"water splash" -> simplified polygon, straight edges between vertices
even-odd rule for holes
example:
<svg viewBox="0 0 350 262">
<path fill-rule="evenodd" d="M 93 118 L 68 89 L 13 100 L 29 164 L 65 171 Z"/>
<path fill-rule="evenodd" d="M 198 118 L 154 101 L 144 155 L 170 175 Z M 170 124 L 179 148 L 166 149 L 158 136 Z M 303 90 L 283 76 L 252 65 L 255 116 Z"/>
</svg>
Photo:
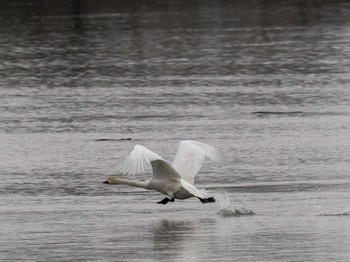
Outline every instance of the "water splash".
<svg viewBox="0 0 350 262">
<path fill-rule="evenodd" d="M 330 212 L 327 210 L 323 209 L 322 208 L 321 213 L 322 211 L 321 216 L 350 216 L 350 209 L 346 210 L 342 212 L 343 211 L 337 212 Z"/>
<path fill-rule="evenodd" d="M 326 198 L 322 198 L 316 199 L 315 197 L 314 202 L 315 206 L 319 209 L 321 213 L 320 215 L 323 216 L 349 216 L 350 214 L 350 208 L 345 210 L 346 211 L 339 211 L 336 205 L 332 200 Z"/>
<path fill-rule="evenodd" d="M 225 191 L 225 197 L 221 198 L 218 198 L 218 202 L 216 202 L 220 205 L 220 209 L 217 214 L 223 217 L 243 216 L 250 215 L 248 216 L 255 215 L 255 212 L 242 206 L 236 205 L 233 207 L 227 193 Z"/>
</svg>

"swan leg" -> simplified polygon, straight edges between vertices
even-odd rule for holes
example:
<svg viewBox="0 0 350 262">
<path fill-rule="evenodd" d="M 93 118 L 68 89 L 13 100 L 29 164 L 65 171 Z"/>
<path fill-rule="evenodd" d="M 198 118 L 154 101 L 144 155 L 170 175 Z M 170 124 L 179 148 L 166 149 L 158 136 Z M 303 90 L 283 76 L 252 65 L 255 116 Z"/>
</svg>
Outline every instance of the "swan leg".
<svg viewBox="0 0 350 262">
<path fill-rule="evenodd" d="M 201 203 L 205 204 L 206 203 L 211 203 L 215 202 L 215 198 L 214 197 L 210 197 L 208 198 L 200 198 L 198 199 L 202 202 Z"/>
<path fill-rule="evenodd" d="M 164 199 L 156 203 L 165 205 L 166 204 L 170 201 L 170 202 L 174 202 L 175 199 L 174 198 L 168 199 L 170 198 L 164 198 Z"/>
</svg>

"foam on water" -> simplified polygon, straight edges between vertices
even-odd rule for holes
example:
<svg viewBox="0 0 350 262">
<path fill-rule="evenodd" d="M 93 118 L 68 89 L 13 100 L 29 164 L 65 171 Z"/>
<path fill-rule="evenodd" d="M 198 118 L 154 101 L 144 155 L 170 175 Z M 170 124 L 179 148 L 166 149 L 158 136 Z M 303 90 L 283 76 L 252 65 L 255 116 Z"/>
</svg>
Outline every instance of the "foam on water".
<svg viewBox="0 0 350 262">
<path fill-rule="evenodd" d="M 339 211 L 340 208 L 331 200 L 326 198 L 321 198 L 317 199 L 314 199 L 314 203 L 316 207 L 320 210 L 321 214 L 319 215 L 324 216 L 349 216 L 350 214 L 350 208 L 346 209 L 344 210 L 346 211 Z"/>
<path fill-rule="evenodd" d="M 220 207 L 220 209 L 217 213 L 217 215 L 224 217 L 230 217 L 251 215 L 255 215 L 255 212 L 242 206 L 236 205 L 232 205 L 227 193 L 225 191 L 225 195 L 221 197 L 217 197 L 217 202 Z"/>
</svg>

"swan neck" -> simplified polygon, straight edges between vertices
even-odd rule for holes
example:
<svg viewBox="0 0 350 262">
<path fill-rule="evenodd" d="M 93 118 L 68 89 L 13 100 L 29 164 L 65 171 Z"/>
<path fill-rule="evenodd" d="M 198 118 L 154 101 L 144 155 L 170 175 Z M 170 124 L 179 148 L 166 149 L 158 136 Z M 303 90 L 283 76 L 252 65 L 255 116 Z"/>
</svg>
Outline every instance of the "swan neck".
<svg viewBox="0 0 350 262">
<path fill-rule="evenodd" d="M 117 177 L 115 185 L 116 184 L 120 184 L 127 185 L 135 187 L 139 187 L 143 188 L 148 189 L 147 184 L 148 186 L 148 182 L 146 181 L 141 181 L 128 179 L 118 178 Z"/>
</svg>

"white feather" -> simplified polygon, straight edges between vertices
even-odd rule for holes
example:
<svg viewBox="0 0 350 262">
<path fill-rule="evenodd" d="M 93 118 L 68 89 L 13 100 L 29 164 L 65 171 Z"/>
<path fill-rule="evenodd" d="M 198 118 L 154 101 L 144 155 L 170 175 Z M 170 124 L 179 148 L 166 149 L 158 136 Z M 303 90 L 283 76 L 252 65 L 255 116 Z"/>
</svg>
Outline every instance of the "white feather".
<svg viewBox="0 0 350 262">
<path fill-rule="evenodd" d="M 151 162 L 157 160 L 163 160 L 160 156 L 144 147 L 140 145 L 136 145 L 133 150 L 125 161 L 122 165 L 120 169 L 121 173 L 128 175 L 135 175 L 135 174 L 144 172 L 145 170 L 151 166 Z"/>
<path fill-rule="evenodd" d="M 194 185 L 194 179 L 196 175 L 202 166 L 203 163 L 206 157 L 215 162 L 220 164 L 224 163 L 224 154 L 219 150 L 207 144 L 202 143 L 196 141 L 188 140 L 186 141 L 182 141 L 179 143 L 179 147 L 173 163 L 172 165 L 175 169 L 181 176 L 185 180 Z"/>
</svg>

